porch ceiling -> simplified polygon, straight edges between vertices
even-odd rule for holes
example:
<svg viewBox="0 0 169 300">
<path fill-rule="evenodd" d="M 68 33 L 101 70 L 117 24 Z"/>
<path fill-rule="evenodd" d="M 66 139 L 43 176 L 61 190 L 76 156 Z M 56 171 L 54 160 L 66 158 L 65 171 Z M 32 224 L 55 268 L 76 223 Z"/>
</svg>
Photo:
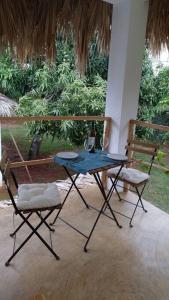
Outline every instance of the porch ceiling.
<svg viewBox="0 0 169 300">
<path fill-rule="evenodd" d="M 169 220 L 169 215 L 148 203 L 145 203 L 148 210 L 147 214 L 143 213 L 142 210 L 138 210 L 135 220 L 133 229 L 129 228 L 128 223 L 123 219 L 119 219 L 123 225 L 122 229 L 117 228 L 114 222 L 104 217 L 101 218 L 89 246 L 89 252 L 85 254 L 82 250 L 84 243 L 84 239 L 61 222 L 58 223 L 53 238 L 55 251 L 61 256 L 61 261 L 56 261 L 36 237 L 30 241 L 16 257 L 10 267 L 5 267 L 4 263 L 7 257 L 11 254 L 12 246 L 12 241 L 9 235 L 12 229 L 12 208 L 8 209 L 0 210 L 0 298 L 2 300 L 10 300 L 15 299 L 19 300 L 36 299 L 32 297 L 39 294 L 44 295 L 44 300 L 83 300 L 90 299 L 94 300 L 103 299 L 108 300 L 112 299 L 116 300 L 133 299 L 168 300 L 169 290 L 168 279 L 169 281 L 169 240 L 168 236 Z M 80 225 L 83 231 L 88 232 L 96 217 L 95 212 L 86 210 L 76 194 L 72 193 L 71 198 L 67 203 L 63 213 L 64 217 L 75 225 Z M 101 203 L 100 194 L 94 185 L 91 187 L 83 190 L 85 197 L 97 205 Z M 114 199 L 114 207 L 125 209 L 131 212 L 132 207 L 118 201 Z M 28 231 L 26 227 L 17 237 L 17 244 L 20 244 Z M 48 239 L 48 233 L 45 227 L 40 233 Z"/>
<path fill-rule="evenodd" d="M 55 40 L 58 33 L 66 37 L 71 34 L 73 35 L 78 68 L 83 74 L 87 61 L 89 44 L 95 35 L 97 35 L 98 49 L 104 53 L 108 53 L 110 41 L 110 34 L 112 10 L 112 4 L 120 3 L 121 0 L 104 0 L 106 1 L 90 0 L 83 1 L 76 0 L 72 1 L 68 0 L 51 1 L 19 0 L 13 2 L 7 0 L 0 3 L 0 47 L 11 47 L 15 55 L 22 61 L 28 57 L 33 58 L 42 55 L 50 60 L 54 59 L 55 53 Z M 161 45 L 165 44 L 169 47 L 169 36 L 168 8 L 169 10 L 168 0 L 150 0 L 147 33 L 147 37 L 150 42 L 152 49 L 157 52 L 161 50 Z M 130 5 L 130 0 L 125 1 Z"/>
</svg>

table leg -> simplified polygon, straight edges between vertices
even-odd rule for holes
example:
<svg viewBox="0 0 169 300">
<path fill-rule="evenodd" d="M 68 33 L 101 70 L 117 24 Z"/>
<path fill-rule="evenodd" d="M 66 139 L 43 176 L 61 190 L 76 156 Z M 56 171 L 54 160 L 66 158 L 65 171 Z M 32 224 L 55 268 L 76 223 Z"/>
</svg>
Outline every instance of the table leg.
<svg viewBox="0 0 169 300">
<path fill-rule="evenodd" d="M 103 212 L 105 205 L 108 206 L 113 217 L 113 219 L 116 223 L 119 228 L 123 228 L 122 227 L 119 223 L 110 205 L 108 201 L 108 195 L 107 197 L 104 189 L 103 184 L 100 178 L 99 173 L 97 173 L 93 174 L 93 175 L 104 199 L 104 202 L 100 210 L 98 215 L 92 228 L 89 235 L 84 247 L 84 251 L 87 252 L 87 246 L 94 230 L 100 217 Z"/>
<path fill-rule="evenodd" d="M 50 225 L 54 225 L 63 207 L 71 191 L 73 187 L 74 183 L 75 182 L 79 175 L 80 174 L 76 174 L 76 176 L 74 180 L 73 179 L 74 182 L 72 182 L 71 186 L 66 195 L 63 202 L 61 207 L 58 211 L 55 218 L 54 218 L 53 222 L 50 223 Z"/>
<path fill-rule="evenodd" d="M 120 168 L 119 169 L 119 170 L 114 179 L 114 182 L 110 177 L 112 184 L 112 185 L 107 195 L 107 201 L 109 204 L 110 200 L 110 199 L 114 191 L 114 189 L 117 193 L 116 184 L 117 184 L 119 175 L 124 165 L 123 163 Z M 104 209 L 104 213 L 108 205 L 107 204 L 106 202 Z"/>
<path fill-rule="evenodd" d="M 74 181 L 72 177 L 71 176 L 71 175 L 66 167 L 64 167 L 65 170 L 72 183 L 79 195 L 86 207 L 87 208 L 89 209 L 89 206 L 85 200 L 83 196 L 76 185 L 76 182 L 75 184 L 77 177 L 76 177 Z M 79 177 L 79 174 L 78 175 Z"/>
</svg>

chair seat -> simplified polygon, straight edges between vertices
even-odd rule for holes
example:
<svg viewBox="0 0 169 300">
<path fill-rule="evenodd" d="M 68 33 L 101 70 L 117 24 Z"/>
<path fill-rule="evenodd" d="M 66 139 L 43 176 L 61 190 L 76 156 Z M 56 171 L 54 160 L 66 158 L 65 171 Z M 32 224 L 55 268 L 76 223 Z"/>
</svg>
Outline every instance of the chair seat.
<svg viewBox="0 0 169 300">
<path fill-rule="evenodd" d="M 123 167 L 119 175 L 119 179 L 123 181 L 126 181 L 132 185 L 139 185 L 143 183 L 148 180 L 150 176 L 147 174 L 136 169 Z M 115 177 L 119 171 L 119 168 L 121 167 L 117 167 L 108 170 L 108 176 L 111 177 Z"/>
<path fill-rule="evenodd" d="M 19 185 L 18 190 L 18 196 L 17 203 L 16 203 L 19 210 L 25 210 L 41 208 L 48 208 L 52 207 L 57 206 L 61 203 L 59 192 L 57 187 L 55 183 L 36 183 L 34 184 L 23 184 Z"/>
</svg>

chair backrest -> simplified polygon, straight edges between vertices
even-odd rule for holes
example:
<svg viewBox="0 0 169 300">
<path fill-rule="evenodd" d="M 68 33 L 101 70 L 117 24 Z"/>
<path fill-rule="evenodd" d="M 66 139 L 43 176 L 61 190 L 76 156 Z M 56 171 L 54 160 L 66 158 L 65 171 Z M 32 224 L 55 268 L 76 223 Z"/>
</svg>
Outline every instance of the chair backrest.
<svg viewBox="0 0 169 300">
<path fill-rule="evenodd" d="M 8 158 L 6 150 L 3 150 L 1 159 L 0 164 L 0 169 L 2 173 L 3 173 L 5 166 L 7 162 Z"/>
<path fill-rule="evenodd" d="M 148 169 L 148 174 L 150 174 L 154 160 L 158 153 L 159 147 L 160 147 L 159 144 L 155 144 L 149 143 L 135 139 L 130 139 L 132 140 L 128 140 L 128 143 L 126 147 L 126 155 L 130 156 L 129 159 L 131 159 L 132 155 L 133 152 L 142 153 L 150 156 L 150 163 Z"/>
<path fill-rule="evenodd" d="M 10 162 L 8 158 L 7 152 L 4 150 L 2 154 L 2 157 L 0 163 L 0 170 L 2 173 L 3 180 L 5 184 L 7 190 L 13 205 L 16 211 L 17 209 L 17 208 L 13 194 L 11 190 L 11 179 L 10 181 L 11 175 L 16 187 L 19 187 L 16 184 L 15 179 L 12 177 L 14 176 L 12 172 L 11 171 L 10 166 Z"/>
</svg>

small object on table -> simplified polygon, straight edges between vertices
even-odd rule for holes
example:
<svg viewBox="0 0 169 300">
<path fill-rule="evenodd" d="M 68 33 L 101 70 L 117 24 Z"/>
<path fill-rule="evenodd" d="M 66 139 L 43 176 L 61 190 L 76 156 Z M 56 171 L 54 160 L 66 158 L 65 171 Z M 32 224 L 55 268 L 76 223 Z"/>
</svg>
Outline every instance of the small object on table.
<svg viewBox="0 0 169 300">
<path fill-rule="evenodd" d="M 64 159 L 74 159 L 78 157 L 80 155 L 78 153 L 74 152 L 60 152 L 55 155 L 58 157 Z"/>
<path fill-rule="evenodd" d="M 95 153 L 96 136 L 96 132 L 94 122 L 92 122 L 92 126 L 87 139 L 85 140 L 84 144 L 85 150 L 89 152 L 90 153 Z"/>
<path fill-rule="evenodd" d="M 105 137 L 101 137 L 100 140 L 100 144 L 102 151 L 107 150 L 107 149 L 109 145 L 109 139 L 108 138 L 104 136 Z"/>
<path fill-rule="evenodd" d="M 122 161 L 127 161 L 128 159 L 129 158 L 125 155 L 120 154 L 116 153 L 109 153 L 108 152 L 107 157 L 113 160 Z"/>
</svg>

